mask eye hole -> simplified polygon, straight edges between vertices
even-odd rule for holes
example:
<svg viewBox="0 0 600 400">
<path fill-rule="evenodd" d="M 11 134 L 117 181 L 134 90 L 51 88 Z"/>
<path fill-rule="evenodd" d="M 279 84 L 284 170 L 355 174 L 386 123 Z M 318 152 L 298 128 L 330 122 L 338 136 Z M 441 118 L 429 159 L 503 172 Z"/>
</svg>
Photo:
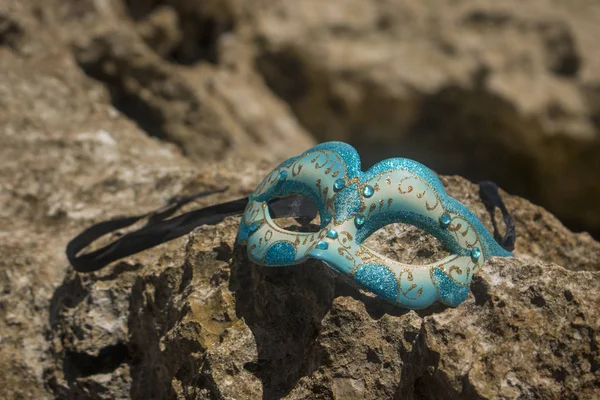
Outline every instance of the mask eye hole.
<svg viewBox="0 0 600 400">
<path fill-rule="evenodd" d="M 433 263 L 451 254 L 437 238 L 414 226 L 408 224 L 398 223 L 394 223 L 385 226 L 373 233 L 363 244 L 378 253 L 400 263 L 415 265 L 421 265 Z"/>
<path fill-rule="evenodd" d="M 295 195 L 275 198 L 268 202 L 270 216 L 275 224 L 282 229 L 294 232 L 316 232 L 320 231 L 321 217 L 320 219 L 319 209 L 313 200 L 306 196 L 294 194 Z"/>
</svg>

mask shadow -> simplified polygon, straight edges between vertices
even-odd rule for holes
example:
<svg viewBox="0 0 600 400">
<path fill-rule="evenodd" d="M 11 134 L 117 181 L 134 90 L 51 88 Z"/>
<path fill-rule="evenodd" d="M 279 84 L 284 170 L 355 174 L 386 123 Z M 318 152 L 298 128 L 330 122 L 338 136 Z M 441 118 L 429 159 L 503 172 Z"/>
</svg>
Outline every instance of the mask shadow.
<svg viewBox="0 0 600 400">
<path fill-rule="evenodd" d="M 336 298 L 346 296 L 362 302 L 368 315 L 375 320 L 387 315 L 398 317 L 410 312 L 391 303 L 362 291 L 347 277 L 342 276 L 318 260 L 310 260 L 298 265 L 286 267 L 267 267 L 254 264 L 247 258 L 245 246 L 236 245 L 231 263 L 231 271 L 229 289 L 235 293 L 237 316 L 243 319 L 254 334 L 258 354 L 257 361 L 245 364 L 244 368 L 260 379 L 263 386 L 263 399 L 277 399 L 288 395 L 302 377 L 310 375 L 325 363 L 318 339 L 322 326 L 322 321 L 330 311 Z M 422 317 L 443 311 L 448 308 L 439 304 L 416 312 Z"/>
</svg>

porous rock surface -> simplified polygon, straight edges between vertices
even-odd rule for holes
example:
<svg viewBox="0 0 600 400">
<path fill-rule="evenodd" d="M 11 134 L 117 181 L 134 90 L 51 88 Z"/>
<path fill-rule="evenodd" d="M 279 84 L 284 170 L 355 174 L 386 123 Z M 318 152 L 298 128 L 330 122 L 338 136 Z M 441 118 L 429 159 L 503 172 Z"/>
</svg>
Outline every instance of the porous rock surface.
<svg viewBox="0 0 600 400">
<path fill-rule="evenodd" d="M 100 396 L 103 392 L 138 398 L 213 398 L 366 399 L 399 398 L 419 399 L 572 398 L 593 399 L 600 393 L 598 296 L 600 281 L 597 243 L 590 242 L 595 254 L 573 256 L 575 272 L 552 262 L 528 255 L 533 252 L 523 245 L 517 258 L 491 260 L 473 283 L 470 298 L 457 309 L 437 307 L 421 312 L 401 310 L 358 290 L 317 261 L 290 268 L 266 268 L 249 263 L 244 249 L 234 244 L 238 218 L 231 218 L 217 226 L 199 228 L 175 249 L 138 268 L 127 262 L 86 278 L 71 272 L 56 293 L 61 293 L 53 334 L 56 338 L 52 350 L 59 364 L 51 370 L 50 384 L 58 393 Z M 591 240 L 561 231 L 565 228 L 556 225 L 544 232 L 547 242 Z M 395 246 L 423 247 L 413 228 L 395 235 Z M 112 365 L 111 370 L 88 371 L 85 357 Z M 121 365 L 109 364 L 102 351 L 122 354 Z M 462 179 L 455 179 L 452 187 L 457 193 L 471 186 Z M 519 219 L 517 228 L 527 236 L 527 225 Z M 518 199 L 520 207 L 535 208 L 523 200 Z M 538 210 L 546 221 L 553 218 L 543 211 Z M 484 217 L 481 205 L 473 207 Z M 112 321 L 121 321 L 116 330 Z"/>
<path fill-rule="evenodd" d="M 517 258 L 491 260 L 475 279 L 469 299 L 457 309 L 437 307 L 419 312 L 401 310 L 367 294 L 314 260 L 291 268 L 265 268 L 252 264 L 234 241 L 239 219 L 234 216 L 217 225 L 198 228 L 189 235 L 127 258 L 93 274 L 74 273 L 63 252 L 68 241 L 87 226 L 112 217 L 136 215 L 158 208 L 176 195 L 229 186 L 228 192 L 195 201 L 195 208 L 248 194 L 275 161 L 308 146 L 311 141 L 278 100 L 256 100 L 257 114 L 244 101 L 240 106 L 214 92 L 196 92 L 198 73 L 172 72 L 173 65 L 160 63 L 137 39 L 125 40 L 129 28 L 145 40 L 162 42 L 161 49 L 184 64 L 198 52 L 210 60 L 210 51 L 180 45 L 173 54 L 159 33 L 176 43 L 180 34 L 159 27 L 174 16 L 165 8 L 131 26 L 107 33 L 96 17 L 119 9 L 113 1 L 0 2 L 0 314 L 0 399 L 90 398 L 299 399 L 510 399 L 600 398 L 600 320 L 597 313 L 600 290 L 600 244 L 584 233 L 573 234 L 548 212 L 519 197 L 503 193 L 517 225 Z M 414 228 L 392 226 L 377 234 L 383 252 L 416 260 L 438 256 L 442 250 Z M 491 228 L 491 220 L 478 198 L 476 186 L 461 177 L 442 178 L 450 194 L 466 204 Z M 246 92 L 252 100 L 268 95 L 264 87 L 205 64 L 206 76 Z M 261 159 L 245 160 L 252 147 L 265 145 L 251 129 L 256 124 L 278 130 L 284 144 Z M 133 109 L 115 109 L 115 95 L 144 99 L 142 111 L 157 116 L 161 133 L 152 135 Z M 89 78 L 97 74 L 118 72 L 116 84 Z M 194 150 L 184 144 L 193 132 L 206 141 Z M 145 73 L 127 73 L 133 68 L 145 69 L 152 81 L 136 82 Z M 139 64 L 119 61 L 139 51 Z M 87 23 L 88 32 L 75 35 Z M 180 105 L 180 113 L 168 114 Z"/>
</svg>

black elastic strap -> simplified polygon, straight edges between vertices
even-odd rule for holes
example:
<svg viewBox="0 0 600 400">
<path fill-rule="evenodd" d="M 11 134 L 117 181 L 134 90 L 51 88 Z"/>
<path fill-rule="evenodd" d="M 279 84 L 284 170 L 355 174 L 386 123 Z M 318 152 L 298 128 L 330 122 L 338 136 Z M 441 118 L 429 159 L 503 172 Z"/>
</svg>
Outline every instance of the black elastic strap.
<svg viewBox="0 0 600 400">
<path fill-rule="evenodd" d="M 248 202 L 248 197 L 196 210 L 165 220 L 182 206 L 198 198 L 225 191 L 227 188 L 214 191 L 197 193 L 191 196 L 172 199 L 167 206 L 156 211 L 137 216 L 115 219 L 98 223 L 85 230 L 69 242 L 66 249 L 67 258 L 77 272 L 94 272 L 114 261 L 142 251 L 185 235 L 197 227 L 203 225 L 214 225 L 222 221 L 228 216 L 238 215 L 242 214 Z M 269 208 L 272 218 L 290 217 L 303 218 L 311 220 L 317 215 L 317 210 L 313 203 L 301 196 L 290 196 L 273 201 L 269 203 Z M 149 216 L 148 224 L 138 230 L 128 233 L 107 245 L 95 251 L 78 256 L 77 254 L 99 238 L 109 233 L 129 226 Z"/>
<path fill-rule="evenodd" d="M 171 199 L 166 206 L 158 210 L 141 215 L 110 220 L 98 223 L 85 230 L 68 243 L 66 253 L 69 261 L 77 272 L 92 272 L 100 269 L 112 262 L 185 235 L 201 225 L 213 225 L 223 221 L 227 216 L 242 215 L 249 198 L 243 198 L 195 210 L 166 220 L 182 206 L 198 198 L 225 191 L 225 189 L 198 193 L 190 196 Z M 504 248 L 510 251 L 514 250 L 515 236 L 514 223 L 499 194 L 497 186 L 493 182 L 485 181 L 480 183 L 480 196 L 492 218 L 495 239 Z M 301 196 L 291 196 L 271 201 L 268 205 L 271 218 L 295 217 L 305 224 L 313 220 L 318 211 L 311 201 Z M 99 238 L 107 234 L 129 226 L 148 216 L 148 225 L 135 231 L 128 233 L 100 249 L 78 256 L 77 254 Z M 506 227 L 506 233 L 503 238 L 498 231 L 494 213 L 496 206 L 501 210 Z"/>
<path fill-rule="evenodd" d="M 494 238 L 505 250 L 514 251 L 516 236 L 514 222 L 512 217 L 505 205 L 499 193 L 498 187 L 494 182 L 488 181 L 483 181 L 479 183 L 479 191 L 480 197 L 491 217 L 494 231 Z M 495 211 L 496 207 L 499 208 L 502 213 L 506 229 L 505 235 L 503 237 L 499 232 L 495 218 Z"/>
</svg>

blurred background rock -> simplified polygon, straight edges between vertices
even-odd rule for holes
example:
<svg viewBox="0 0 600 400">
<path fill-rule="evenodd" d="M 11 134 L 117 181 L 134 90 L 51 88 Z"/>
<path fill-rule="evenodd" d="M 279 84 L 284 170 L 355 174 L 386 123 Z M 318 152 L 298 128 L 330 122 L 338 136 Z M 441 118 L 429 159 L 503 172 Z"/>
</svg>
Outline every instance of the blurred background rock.
<svg viewBox="0 0 600 400">
<path fill-rule="evenodd" d="M 114 106 L 137 123 L 150 135 L 178 144 L 189 157 L 205 163 L 234 151 L 242 156 L 283 159 L 309 146 L 312 141 L 343 140 L 357 146 L 367 165 L 387 157 L 400 156 L 417 159 L 442 174 L 458 174 L 473 180 L 492 179 L 509 191 L 543 205 L 575 229 L 600 234 L 600 52 L 596 51 L 600 28 L 600 8 L 596 1 L 580 0 L 576 6 L 567 0 L 506 1 L 493 5 L 487 1 L 328 0 L 276 1 L 246 0 L 85 0 L 40 6 L 41 18 L 50 18 L 59 25 L 61 41 L 70 44 L 82 70 L 108 87 Z"/>
</svg>

